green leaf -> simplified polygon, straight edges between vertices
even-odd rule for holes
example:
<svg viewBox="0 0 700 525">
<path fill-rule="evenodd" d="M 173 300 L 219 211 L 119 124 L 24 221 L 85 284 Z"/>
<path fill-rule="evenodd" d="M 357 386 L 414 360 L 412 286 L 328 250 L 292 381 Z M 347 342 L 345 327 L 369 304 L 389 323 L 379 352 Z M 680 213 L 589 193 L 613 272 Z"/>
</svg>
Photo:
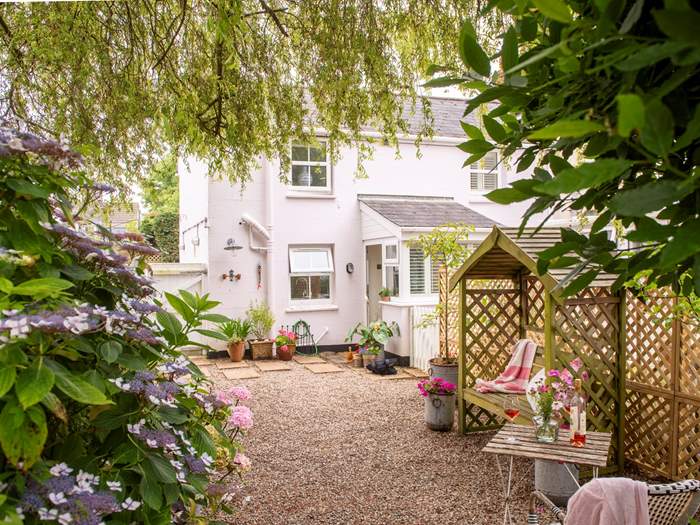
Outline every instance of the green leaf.
<svg viewBox="0 0 700 525">
<path fill-rule="evenodd" d="M 671 268 L 700 252 L 700 235 L 697 234 L 700 232 L 700 221 L 694 220 L 676 229 L 672 240 L 662 249 L 659 263 L 662 268 Z"/>
<path fill-rule="evenodd" d="M 562 294 L 567 297 L 572 296 L 578 294 L 582 290 L 590 285 L 597 276 L 599 272 L 596 270 L 590 270 L 575 278 L 564 290 Z"/>
<path fill-rule="evenodd" d="M 642 14 L 644 3 L 645 0 L 636 0 L 628 12 L 620 28 L 619 33 L 624 34 L 628 33 L 637 22 Z"/>
<path fill-rule="evenodd" d="M 143 500 L 147 506 L 155 510 L 159 510 L 162 504 L 162 492 L 159 484 L 156 480 L 152 480 L 144 476 L 141 480 L 139 488 L 139 491 Z"/>
<path fill-rule="evenodd" d="M 491 191 L 485 195 L 491 201 L 501 204 L 509 204 L 515 202 L 520 202 L 528 199 L 532 197 L 532 195 L 526 194 L 513 188 L 502 188 Z"/>
<path fill-rule="evenodd" d="M 641 130 L 645 122 L 645 109 L 643 101 L 638 95 L 632 94 L 621 94 L 616 97 L 618 109 L 618 119 L 617 124 L 618 134 L 624 137 L 629 137 L 633 130 Z"/>
<path fill-rule="evenodd" d="M 494 119 L 486 115 L 482 116 L 484 127 L 485 127 L 490 137 L 495 141 L 499 143 L 503 142 L 507 136 L 507 133 L 501 124 Z"/>
<path fill-rule="evenodd" d="M 688 123 L 684 132 L 676 142 L 673 149 L 677 151 L 690 145 L 696 138 L 700 136 L 700 106 L 697 106 L 692 118 Z"/>
<path fill-rule="evenodd" d="M 168 302 L 173 308 L 177 312 L 181 315 L 186 322 L 191 322 L 194 318 L 194 311 L 182 300 L 176 296 L 170 293 L 166 292 L 164 294 Z"/>
<path fill-rule="evenodd" d="M 659 210 L 692 192 L 692 188 L 685 186 L 681 186 L 678 182 L 667 180 L 665 181 L 656 181 L 637 188 L 619 192 L 611 198 L 609 207 L 617 214 L 623 216 L 635 216 L 642 217 L 649 213 Z"/>
<path fill-rule="evenodd" d="M 473 139 L 458 145 L 458 148 L 463 151 L 468 153 L 475 154 L 483 153 L 484 154 L 494 149 L 493 145 L 487 141 L 478 139 Z"/>
<path fill-rule="evenodd" d="M 147 459 L 155 475 L 156 479 L 163 483 L 176 483 L 177 481 L 176 472 L 170 463 L 161 456 L 153 455 L 148 455 Z"/>
<path fill-rule="evenodd" d="M 663 156 L 667 156 L 670 151 L 673 139 L 674 124 L 672 115 L 670 111 L 663 103 L 658 100 L 653 100 L 646 107 L 645 123 L 641 131 L 640 139 L 643 146 L 652 153 Z"/>
<path fill-rule="evenodd" d="M 423 87 L 433 88 L 446 87 L 459 84 L 461 84 L 466 80 L 462 77 L 450 75 L 448 76 L 436 77 L 422 84 Z"/>
<path fill-rule="evenodd" d="M 176 316 L 168 312 L 161 311 L 156 313 L 156 318 L 158 322 L 163 329 L 174 337 L 181 333 L 182 329 L 182 325 Z"/>
<path fill-rule="evenodd" d="M 230 318 L 224 315 L 212 313 L 210 314 L 204 314 L 200 315 L 200 319 L 208 321 L 219 324 L 227 322 L 231 320 Z"/>
<path fill-rule="evenodd" d="M 74 280 L 80 281 L 84 281 L 92 279 L 95 275 L 93 273 L 83 267 L 76 265 L 70 265 L 72 266 L 67 266 L 61 269 L 61 272 L 69 277 Z"/>
<path fill-rule="evenodd" d="M 193 430 L 191 439 L 194 447 L 199 453 L 205 452 L 211 456 L 216 458 L 216 446 L 209 432 L 204 428 L 198 425 Z"/>
<path fill-rule="evenodd" d="M 697 28 L 700 27 L 700 13 L 694 10 L 685 9 L 681 10 L 665 9 L 667 10 L 652 10 L 653 17 L 656 21 L 658 27 L 673 40 L 678 40 L 696 46 L 700 46 L 700 33 Z"/>
<path fill-rule="evenodd" d="M 31 366 L 23 370 L 17 378 L 15 386 L 15 391 L 21 405 L 25 409 L 41 401 L 52 388 L 54 384 L 54 373 L 46 366 L 44 366 L 40 360 L 36 360 Z"/>
<path fill-rule="evenodd" d="M 18 194 L 27 196 L 40 198 L 44 199 L 50 196 L 51 192 L 47 189 L 39 185 L 33 183 L 28 180 L 18 179 L 7 179 L 4 183 Z"/>
<path fill-rule="evenodd" d="M 202 335 L 224 341 L 228 342 L 229 338 L 227 337 L 223 334 L 222 333 L 207 329 L 195 329 L 194 332 L 196 332 Z"/>
<path fill-rule="evenodd" d="M 122 352 L 117 359 L 117 363 L 126 368 L 130 370 L 146 370 L 148 366 L 144 359 L 137 355 L 124 353 Z"/>
<path fill-rule="evenodd" d="M 16 466 L 22 461 L 24 468 L 28 469 L 39 459 L 48 434 L 44 412 L 40 407 L 33 406 L 24 411 L 14 399 L 10 397 L 0 413 L 0 445 L 8 461 Z"/>
<path fill-rule="evenodd" d="M 14 384 L 16 376 L 16 368 L 13 366 L 6 366 L 0 369 L 0 398 L 6 394 L 10 390 Z"/>
<path fill-rule="evenodd" d="M 464 121 L 460 121 L 461 126 L 464 131 L 468 137 L 472 139 L 485 140 L 485 138 L 480 128 L 474 125 Z"/>
<path fill-rule="evenodd" d="M 501 53 L 502 65 L 504 72 L 516 66 L 518 62 L 518 37 L 515 28 L 511 25 L 504 35 Z"/>
<path fill-rule="evenodd" d="M 548 181 L 534 186 L 535 190 L 545 194 L 555 196 L 564 193 L 568 194 L 588 188 L 593 188 L 622 176 L 632 165 L 631 161 L 619 159 L 599 159 L 592 163 L 585 163 L 577 167 L 563 170 L 554 178 Z"/>
<path fill-rule="evenodd" d="M 73 287 L 73 283 L 62 279 L 54 278 L 39 278 L 26 281 L 14 287 L 11 294 L 18 295 L 34 296 L 37 298 L 41 298 L 53 296 L 69 288 Z"/>
<path fill-rule="evenodd" d="M 10 280 L 3 277 L 0 277 L 0 292 L 2 292 L 6 294 L 10 294 L 12 292 L 13 288 L 13 284 Z"/>
<path fill-rule="evenodd" d="M 68 415 L 67 411 L 65 407 L 59 398 L 54 393 L 50 392 L 42 399 L 41 404 L 43 405 L 56 417 L 62 421 L 67 424 L 68 422 Z"/>
<path fill-rule="evenodd" d="M 572 14 L 568 6 L 561 0 L 533 0 L 533 3 L 543 15 L 551 19 L 567 24 L 573 22 Z"/>
<path fill-rule="evenodd" d="M 122 351 L 122 345 L 117 341 L 107 341 L 103 343 L 99 346 L 99 352 L 102 357 L 106 362 L 110 364 L 115 362 Z"/>
<path fill-rule="evenodd" d="M 627 72 L 631 71 L 635 71 L 654 64 L 662 60 L 674 55 L 688 46 L 678 42 L 665 42 L 665 43 L 649 45 L 638 50 L 622 61 L 614 66 L 619 70 Z"/>
<path fill-rule="evenodd" d="M 112 402 L 106 398 L 104 394 L 89 382 L 76 375 L 55 361 L 49 360 L 45 361 L 46 366 L 52 370 L 55 375 L 55 383 L 59 390 L 60 390 L 69 397 L 81 403 L 93 405 L 98 405 L 111 404 Z"/>
<path fill-rule="evenodd" d="M 474 29 L 468 20 L 464 22 L 461 30 L 459 40 L 459 48 L 461 59 L 465 65 L 484 77 L 490 76 L 490 61 L 488 57 L 477 42 Z"/>
<path fill-rule="evenodd" d="M 561 120 L 538 130 L 530 134 L 528 138 L 533 139 L 554 139 L 562 137 L 565 138 L 576 138 L 585 136 L 596 132 L 605 130 L 605 127 L 593 121 L 581 120 Z"/>
</svg>

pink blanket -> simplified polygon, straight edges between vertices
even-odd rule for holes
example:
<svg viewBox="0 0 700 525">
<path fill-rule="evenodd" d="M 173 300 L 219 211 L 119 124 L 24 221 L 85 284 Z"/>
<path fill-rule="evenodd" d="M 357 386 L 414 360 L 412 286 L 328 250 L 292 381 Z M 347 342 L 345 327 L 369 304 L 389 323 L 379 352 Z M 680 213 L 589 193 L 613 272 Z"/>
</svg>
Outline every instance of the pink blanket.
<svg viewBox="0 0 700 525">
<path fill-rule="evenodd" d="M 500 374 L 498 378 L 492 381 L 483 380 L 478 378 L 476 381 L 475 389 L 479 392 L 525 393 L 536 351 L 536 347 L 535 343 L 527 339 L 522 339 L 517 342 L 515 346 L 509 362 L 504 372 Z"/>
<path fill-rule="evenodd" d="M 645 483 L 625 478 L 597 478 L 584 485 L 569 500 L 565 525 L 649 525 L 648 491 Z"/>
</svg>

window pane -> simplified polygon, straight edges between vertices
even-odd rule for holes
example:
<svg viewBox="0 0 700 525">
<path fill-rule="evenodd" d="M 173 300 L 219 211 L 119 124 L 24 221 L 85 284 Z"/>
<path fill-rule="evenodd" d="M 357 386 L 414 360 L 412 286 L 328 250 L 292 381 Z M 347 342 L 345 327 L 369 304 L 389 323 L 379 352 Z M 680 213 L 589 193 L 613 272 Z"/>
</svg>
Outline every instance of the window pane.
<svg viewBox="0 0 700 525">
<path fill-rule="evenodd" d="M 291 299 L 308 299 L 310 296 L 310 285 L 308 276 L 291 276 L 290 280 L 291 288 Z"/>
<path fill-rule="evenodd" d="M 330 299 L 330 276 L 326 275 L 320 276 L 310 276 L 310 299 Z"/>
<path fill-rule="evenodd" d="M 292 161 L 309 161 L 309 150 L 307 146 L 297 145 L 293 145 L 292 150 Z"/>
<path fill-rule="evenodd" d="M 311 268 L 317 271 L 324 270 L 330 268 L 329 253 L 325 250 L 321 251 L 312 251 L 308 252 L 310 255 Z"/>
<path fill-rule="evenodd" d="M 326 187 L 327 183 L 326 166 L 311 166 L 311 175 L 310 186 L 317 187 Z"/>
<path fill-rule="evenodd" d="M 313 162 L 326 162 L 326 147 L 324 142 L 318 147 L 310 147 L 310 160 Z"/>
<path fill-rule="evenodd" d="M 386 265 L 385 268 L 386 286 L 390 291 L 391 296 L 399 296 L 399 271 L 398 266 L 392 265 Z"/>
<path fill-rule="evenodd" d="M 397 258 L 397 245 L 393 244 L 391 245 L 386 245 L 385 248 L 385 259 L 388 260 L 396 260 Z"/>
<path fill-rule="evenodd" d="M 498 177 L 496 172 L 491 172 L 483 175 L 484 178 L 483 187 L 484 190 L 492 190 L 498 188 Z"/>
<path fill-rule="evenodd" d="M 472 172 L 470 175 L 470 186 L 471 190 L 479 190 L 479 180 L 480 174 Z"/>
<path fill-rule="evenodd" d="M 312 249 L 295 249 L 293 248 L 289 250 L 290 264 L 290 269 L 292 273 L 330 273 L 334 271 L 332 258 L 330 249 L 326 248 Z"/>
<path fill-rule="evenodd" d="M 309 171 L 309 166 L 305 166 L 294 165 L 292 168 L 292 186 L 309 186 L 311 181 Z"/>
<path fill-rule="evenodd" d="M 494 172 L 498 162 L 498 156 L 495 151 L 491 151 L 481 159 L 480 158 L 480 162 L 482 169 L 487 171 L 494 170 Z"/>
<path fill-rule="evenodd" d="M 419 248 L 410 248 L 409 253 L 410 288 L 410 294 L 421 294 L 425 293 L 425 265 L 423 254 L 423 250 Z"/>
</svg>

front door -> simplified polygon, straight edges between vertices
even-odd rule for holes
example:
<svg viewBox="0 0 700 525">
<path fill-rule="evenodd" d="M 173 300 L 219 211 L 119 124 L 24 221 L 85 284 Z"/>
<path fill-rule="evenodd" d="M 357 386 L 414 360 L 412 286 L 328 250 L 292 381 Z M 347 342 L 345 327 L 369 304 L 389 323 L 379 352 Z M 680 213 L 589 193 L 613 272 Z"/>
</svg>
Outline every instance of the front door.
<svg viewBox="0 0 700 525">
<path fill-rule="evenodd" d="M 372 245 L 366 247 L 366 258 L 367 306 L 367 321 L 368 323 L 379 319 L 381 314 L 379 304 L 379 297 L 378 293 L 382 286 L 382 244 Z"/>
</svg>

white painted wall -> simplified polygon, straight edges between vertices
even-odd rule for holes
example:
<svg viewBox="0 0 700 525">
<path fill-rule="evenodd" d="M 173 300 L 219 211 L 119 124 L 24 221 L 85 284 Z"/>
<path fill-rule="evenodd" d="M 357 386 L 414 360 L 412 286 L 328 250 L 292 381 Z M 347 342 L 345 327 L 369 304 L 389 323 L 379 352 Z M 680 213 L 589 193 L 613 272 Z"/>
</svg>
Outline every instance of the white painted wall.
<svg viewBox="0 0 700 525">
<path fill-rule="evenodd" d="M 190 229 L 190 227 L 201 221 L 209 215 L 209 180 L 206 175 L 207 169 L 205 164 L 195 159 L 189 159 L 185 161 L 179 158 L 178 163 L 179 185 L 179 208 L 180 218 L 179 222 L 180 240 L 179 263 L 208 263 L 208 235 L 203 225 L 198 228 Z M 193 243 L 197 238 L 200 240 L 198 246 Z"/>
<path fill-rule="evenodd" d="M 261 161 L 261 166 L 245 189 L 227 182 L 206 179 L 206 167 L 202 162 L 179 163 L 181 198 L 181 229 L 207 216 L 208 228 L 195 252 L 187 233 L 181 256 L 183 262 L 206 261 L 208 268 L 205 287 L 216 300 L 222 301 L 221 312 L 233 316 L 242 316 L 251 301 L 269 298 L 277 320 L 276 325 L 293 323 L 299 319 L 306 320 L 317 337 L 324 334 L 318 344 L 341 344 L 349 328 L 366 317 L 363 229 L 383 235 L 381 224 L 362 223 L 357 194 L 373 194 L 453 197 L 457 201 L 505 225 L 517 225 L 526 205 L 500 206 L 469 190 L 468 171 L 461 168 L 466 155 L 451 144 L 424 144 L 421 148 L 422 157 L 418 160 L 413 143 L 401 143 L 399 159 L 391 147 L 376 146 L 374 158 L 365 163 L 368 178 L 356 179 L 357 151 L 351 148 L 345 149 L 340 160 L 332 167 L 332 193 L 328 195 L 311 195 L 293 191 L 279 179 L 279 163 Z M 332 287 L 332 305 L 311 310 L 294 306 L 290 300 L 288 245 L 330 245 L 333 252 L 335 271 Z M 252 250 L 247 226 L 238 224 L 243 213 L 249 214 L 268 229 L 272 235 L 270 267 L 265 253 Z M 410 355 L 410 339 L 404 338 L 393 343 L 401 355 Z M 403 328 L 409 326 L 409 310 L 400 309 L 394 313 Z M 240 281 L 230 282 L 220 277 L 230 269 L 242 275 Z M 243 246 L 243 250 L 232 252 L 223 250 L 228 238 Z M 262 265 L 262 286 L 258 287 L 256 266 Z M 254 235 L 251 244 L 265 246 L 264 239 Z M 353 263 L 355 270 L 352 274 L 346 273 L 347 263 Z M 500 175 L 502 185 L 512 179 L 504 173 Z M 407 291 L 408 275 L 402 277 L 402 285 Z"/>
</svg>

